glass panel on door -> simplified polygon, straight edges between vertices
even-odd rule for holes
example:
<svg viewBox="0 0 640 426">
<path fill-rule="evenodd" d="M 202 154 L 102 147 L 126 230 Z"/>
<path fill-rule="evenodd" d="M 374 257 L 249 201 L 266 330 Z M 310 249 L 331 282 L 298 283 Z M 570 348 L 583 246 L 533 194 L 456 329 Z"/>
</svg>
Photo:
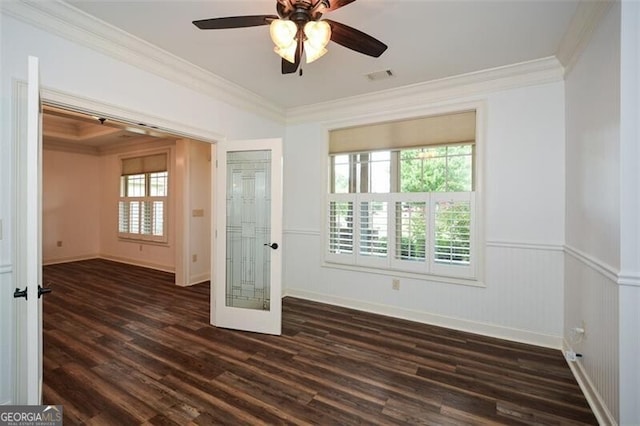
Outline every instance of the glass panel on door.
<svg viewBox="0 0 640 426">
<path fill-rule="evenodd" d="M 230 307 L 270 311 L 271 245 L 271 150 L 257 150 L 255 151 L 227 151 L 226 226 L 226 261 L 225 306 Z"/>
</svg>

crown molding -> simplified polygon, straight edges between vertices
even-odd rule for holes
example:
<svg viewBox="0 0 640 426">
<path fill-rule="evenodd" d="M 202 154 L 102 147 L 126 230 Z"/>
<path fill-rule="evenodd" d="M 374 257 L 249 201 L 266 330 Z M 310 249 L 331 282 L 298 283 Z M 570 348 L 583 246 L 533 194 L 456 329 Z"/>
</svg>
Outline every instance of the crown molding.
<svg viewBox="0 0 640 426">
<path fill-rule="evenodd" d="M 39 28 L 127 63 L 198 92 L 207 94 L 213 98 L 233 106 L 282 123 L 285 121 L 285 112 L 283 108 L 248 90 L 184 60 L 143 40 L 98 19 L 60 0 L 38 1 L 1 1 L 2 13 Z"/>
<path fill-rule="evenodd" d="M 588 44 L 594 31 L 598 26 L 601 20 L 615 1 L 616 0 L 602 0 L 598 1 L 581 1 L 578 5 L 575 13 L 570 22 L 569 26 L 560 43 L 556 56 L 565 68 L 565 74 L 569 74 L 578 59 Z"/>
<path fill-rule="evenodd" d="M 422 107 L 427 104 L 477 97 L 490 92 L 559 81 L 563 80 L 564 68 L 554 56 L 450 77 L 362 95 L 290 109 L 287 110 L 287 124 L 293 124 L 314 121 L 331 121 L 346 117 L 377 115 L 384 111 L 409 110 Z"/>
</svg>

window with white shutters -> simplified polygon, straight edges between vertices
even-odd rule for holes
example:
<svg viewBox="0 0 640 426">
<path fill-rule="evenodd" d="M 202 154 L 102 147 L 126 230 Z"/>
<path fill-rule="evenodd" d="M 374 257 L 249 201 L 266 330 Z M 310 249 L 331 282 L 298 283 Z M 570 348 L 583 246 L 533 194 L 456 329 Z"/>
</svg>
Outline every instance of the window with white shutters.
<svg viewBox="0 0 640 426">
<path fill-rule="evenodd" d="M 327 262 L 459 278 L 475 279 L 476 275 L 475 208 L 475 111 L 440 117 L 412 120 L 405 126 L 402 122 L 337 131 L 337 137 L 330 133 L 328 212 L 328 244 L 325 258 Z M 418 130 L 425 131 L 432 129 L 436 136 L 422 138 L 426 144 L 421 146 Z M 350 152 L 349 148 L 366 146 L 369 139 L 375 150 Z M 384 138 L 400 134 L 401 141 L 386 143 Z M 458 127 L 450 133 L 445 129 L 449 125 Z"/>
<path fill-rule="evenodd" d="M 168 206 L 168 192 L 169 176 L 167 164 L 168 153 L 163 153 L 140 157 L 134 157 L 121 159 L 122 171 L 120 178 L 120 195 L 118 207 L 118 236 L 122 238 L 142 241 L 167 242 L 167 227 L 166 214 Z"/>
</svg>

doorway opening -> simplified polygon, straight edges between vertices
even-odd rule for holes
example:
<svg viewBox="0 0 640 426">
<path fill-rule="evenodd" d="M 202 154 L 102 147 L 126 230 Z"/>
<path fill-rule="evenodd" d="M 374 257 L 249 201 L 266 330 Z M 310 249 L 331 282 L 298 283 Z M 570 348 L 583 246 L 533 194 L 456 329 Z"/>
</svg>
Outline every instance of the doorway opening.
<svg viewBox="0 0 640 426">
<path fill-rule="evenodd" d="M 211 233 L 212 143 L 186 137 L 154 126 L 114 119 L 97 112 L 82 112 L 45 104 L 43 108 L 43 234 L 43 261 L 44 265 L 94 258 L 102 258 L 175 273 L 175 284 L 183 286 L 211 280 Z"/>
</svg>

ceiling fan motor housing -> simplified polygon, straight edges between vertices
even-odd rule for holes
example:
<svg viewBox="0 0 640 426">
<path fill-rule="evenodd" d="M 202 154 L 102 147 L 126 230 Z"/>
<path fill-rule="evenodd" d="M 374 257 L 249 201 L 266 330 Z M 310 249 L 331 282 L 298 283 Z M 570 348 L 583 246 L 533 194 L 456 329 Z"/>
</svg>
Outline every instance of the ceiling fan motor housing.
<svg viewBox="0 0 640 426">
<path fill-rule="evenodd" d="M 300 1 L 278 1 L 276 6 L 277 12 L 281 19 L 287 19 L 296 23 L 299 27 L 303 27 L 308 22 L 318 20 L 323 15 L 320 11 L 322 5 L 326 8 L 330 7 L 330 3 L 329 0 L 321 0 L 314 3 L 304 0 Z"/>
</svg>

